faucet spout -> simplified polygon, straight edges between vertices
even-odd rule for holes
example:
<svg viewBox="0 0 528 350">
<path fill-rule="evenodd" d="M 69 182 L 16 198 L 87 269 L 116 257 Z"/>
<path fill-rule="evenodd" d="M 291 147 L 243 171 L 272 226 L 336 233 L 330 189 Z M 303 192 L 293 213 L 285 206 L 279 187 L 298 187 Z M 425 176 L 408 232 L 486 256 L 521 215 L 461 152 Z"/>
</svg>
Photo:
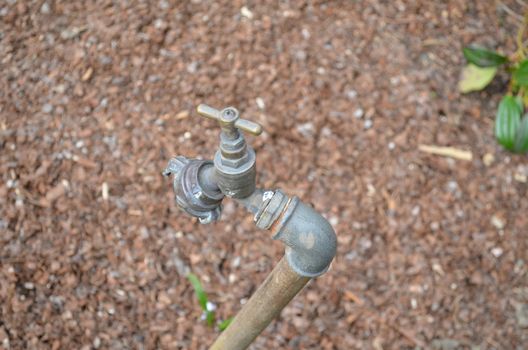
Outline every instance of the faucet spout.
<svg viewBox="0 0 528 350">
<path fill-rule="evenodd" d="M 198 218 L 201 223 L 208 223 L 218 220 L 221 214 L 221 205 L 224 195 L 217 186 L 213 162 L 209 161 L 194 159 L 189 159 L 179 156 L 170 160 L 167 167 L 163 172 L 163 176 L 168 176 L 173 175 L 173 188 L 176 195 L 176 203 L 178 207 L 190 215 Z"/>
</svg>

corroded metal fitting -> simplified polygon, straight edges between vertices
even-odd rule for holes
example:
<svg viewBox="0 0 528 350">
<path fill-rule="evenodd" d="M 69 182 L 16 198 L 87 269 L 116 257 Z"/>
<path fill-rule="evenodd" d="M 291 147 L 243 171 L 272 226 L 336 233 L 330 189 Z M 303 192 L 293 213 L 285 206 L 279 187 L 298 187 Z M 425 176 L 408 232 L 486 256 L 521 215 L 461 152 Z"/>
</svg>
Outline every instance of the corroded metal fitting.
<svg viewBox="0 0 528 350">
<path fill-rule="evenodd" d="M 167 176 L 174 174 L 173 186 L 176 196 L 176 203 L 183 210 L 194 217 L 198 217 L 202 223 L 209 223 L 219 218 L 224 195 L 235 199 L 254 215 L 254 220 L 257 227 L 271 231 L 273 239 L 282 241 L 286 245 L 285 254 L 286 259 L 282 260 L 233 321 L 232 325 L 219 337 L 211 349 L 245 349 L 252 341 L 302 288 L 310 279 L 326 272 L 336 254 L 337 239 L 334 230 L 325 218 L 310 206 L 303 203 L 295 196 L 289 197 L 279 190 L 266 191 L 256 188 L 256 159 L 254 150 L 247 144 L 240 130 L 258 135 L 262 132 L 261 126 L 256 123 L 239 118 L 239 112 L 231 106 L 220 110 L 201 104 L 197 110 L 200 115 L 217 121 L 221 127 L 220 144 L 213 161 L 191 160 L 181 157 L 171 159 L 163 174 Z"/>
<path fill-rule="evenodd" d="M 310 206 L 300 201 L 298 197 L 293 197 L 288 204 L 272 229 L 273 239 L 282 241 L 286 246 L 286 256 L 291 267 L 298 273 L 303 276 L 310 277 L 316 277 L 326 272 L 336 254 L 337 246 L 337 240 L 336 235 L 332 227 L 327 220 Z"/>
<path fill-rule="evenodd" d="M 234 167 L 224 165 L 219 151 L 215 154 L 214 161 L 215 169 L 219 187 L 226 196 L 237 198 L 244 198 L 251 194 L 255 190 L 256 184 L 256 167 L 255 154 L 252 149 L 248 148 L 247 153 L 247 160 L 238 167 L 234 168 Z"/>
<path fill-rule="evenodd" d="M 220 146 L 214 157 L 214 161 L 190 160 L 183 157 L 177 157 L 170 160 L 164 175 L 174 174 L 174 190 L 176 194 L 176 202 L 179 207 L 189 214 L 200 219 L 201 223 L 208 223 L 218 219 L 221 211 L 221 203 L 225 195 L 236 199 L 253 214 L 256 227 L 272 231 L 272 238 L 283 242 L 286 246 L 286 257 L 292 269 L 300 275 L 306 277 L 315 277 L 325 273 L 336 254 L 337 239 L 334 230 L 325 218 L 310 206 L 301 202 L 297 197 L 289 197 L 279 190 L 271 191 L 263 191 L 255 188 L 256 172 L 255 152 L 247 145 L 243 136 L 239 129 L 258 135 L 262 130 L 258 124 L 240 118 L 237 110 L 231 107 L 226 108 L 221 111 L 205 105 L 198 106 L 199 114 L 219 122 L 222 129 Z"/>
<path fill-rule="evenodd" d="M 247 144 L 240 130 L 256 135 L 258 135 L 262 132 L 262 128 L 259 124 L 240 118 L 238 110 L 233 107 L 227 107 L 221 111 L 206 105 L 199 105 L 197 109 L 198 113 L 203 116 L 218 122 L 221 127 L 220 142 L 220 146 L 214 157 L 214 161 L 217 183 L 222 192 L 227 196 L 235 198 L 243 198 L 248 196 L 254 192 L 256 185 L 256 159 L 254 150 Z"/>
<path fill-rule="evenodd" d="M 262 195 L 262 201 L 261 205 L 254 218 L 255 223 L 258 228 L 266 230 L 271 228 L 271 227 L 278 219 L 289 202 L 290 200 L 281 190 L 277 190 L 275 191 L 265 191 Z"/>
<path fill-rule="evenodd" d="M 286 246 L 286 257 L 292 269 L 302 276 L 309 277 L 315 277 L 325 273 L 336 254 L 337 242 L 334 230 L 325 218 L 308 205 L 303 203 L 298 197 L 288 197 L 281 190 L 261 192 L 257 190 L 255 196 L 241 202 L 251 211 L 256 213 L 254 219 L 257 227 L 271 230 L 273 239 L 282 241 Z M 260 205 L 256 205 L 260 200 Z"/>
<path fill-rule="evenodd" d="M 224 197 L 223 193 L 219 189 L 212 178 L 214 167 L 213 162 L 209 161 L 190 159 L 180 156 L 170 160 L 167 167 L 163 173 L 164 176 L 174 175 L 173 186 L 176 197 L 176 204 L 183 210 L 192 216 L 199 218 L 200 222 L 205 224 L 219 219 L 221 212 L 221 203 Z"/>
</svg>

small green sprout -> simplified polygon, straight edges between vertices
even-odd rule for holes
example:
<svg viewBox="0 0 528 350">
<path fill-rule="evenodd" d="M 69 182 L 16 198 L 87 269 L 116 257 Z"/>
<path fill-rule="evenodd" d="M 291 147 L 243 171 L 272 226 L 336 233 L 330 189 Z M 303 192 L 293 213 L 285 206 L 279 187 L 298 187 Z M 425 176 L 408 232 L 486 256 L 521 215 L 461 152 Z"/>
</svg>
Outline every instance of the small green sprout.
<svg viewBox="0 0 528 350">
<path fill-rule="evenodd" d="M 225 320 L 221 322 L 220 322 L 218 326 L 220 331 L 223 331 L 229 326 L 233 319 L 233 317 L 230 317 Z"/>
<path fill-rule="evenodd" d="M 216 305 L 209 301 L 207 296 L 200 281 L 196 275 L 189 273 L 187 277 L 193 288 L 196 296 L 198 300 L 199 304 L 203 311 L 202 317 L 205 319 L 208 326 L 213 327 L 215 324 L 216 317 L 215 315 Z M 222 331 L 226 329 L 232 321 L 232 317 L 219 323 L 218 326 L 219 330 Z"/>
</svg>

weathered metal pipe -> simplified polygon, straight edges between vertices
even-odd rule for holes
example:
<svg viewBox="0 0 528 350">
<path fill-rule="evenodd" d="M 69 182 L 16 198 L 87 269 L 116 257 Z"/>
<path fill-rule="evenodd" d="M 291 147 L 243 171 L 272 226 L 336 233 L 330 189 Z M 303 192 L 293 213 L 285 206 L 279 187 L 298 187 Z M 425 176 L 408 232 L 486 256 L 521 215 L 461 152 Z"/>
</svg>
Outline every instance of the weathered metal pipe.
<svg viewBox="0 0 528 350">
<path fill-rule="evenodd" d="M 217 339 L 210 349 L 215 350 L 234 350 L 245 349 L 270 323 L 311 278 L 321 275 L 327 270 L 336 253 L 337 242 L 335 233 L 330 224 L 318 213 L 295 197 L 289 198 L 280 191 L 264 191 L 257 189 L 253 194 L 246 198 L 237 200 L 255 215 L 254 220 L 259 228 L 272 230 L 272 239 L 277 239 L 281 241 L 287 246 L 285 255 L 259 288 L 236 316 L 230 325 Z"/>
<path fill-rule="evenodd" d="M 252 196 L 238 201 L 247 207 L 249 211 L 255 214 L 254 220 L 258 228 L 271 230 L 273 239 L 282 241 L 286 246 L 286 257 L 292 269 L 302 276 L 307 277 L 316 277 L 326 272 L 336 253 L 337 241 L 335 233 L 332 227 L 324 217 L 306 204 L 301 202 L 298 197 L 288 197 L 281 191 L 266 191 L 256 190 Z"/>
<path fill-rule="evenodd" d="M 248 301 L 238 313 L 226 330 L 223 331 L 210 348 L 210 350 L 239 350 L 246 349 L 253 341 L 269 324 L 274 319 L 279 315 L 281 311 L 289 302 L 308 282 L 311 278 L 301 276 L 292 269 L 287 260 L 283 258 L 279 262 L 261 285 Z"/>
<path fill-rule="evenodd" d="M 288 197 L 281 190 L 267 191 L 256 188 L 256 159 L 254 150 L 247 145 L 239 129 L 258 135 L 262 130 L 260 125 L 240 118 L 236 109 L 229 107 L 221 111 L 201 104 L 197 112 L 207 117 L 218 121 L 222 128 L 220 147 L 215 155 L 214 162 L 201 160 L 191 160 L 181 157 L 172 158 L 163 174 L 168 175 L 173 174 L 177 205 L 186 212 L 206 223 L 217 220 L 220 216 L 221 204 L 225 196 L 235 199 L 254 215 L 254 222 L 258 228 L 271 231 L 273 239 L 281 240 L 286 246 L 285 255 L 267 278 L 241 310 L 227 329 L 220 335 L 210 349 L 217 350 L 233 350 L 244 349 L 255 339 L 309 280 L 326 272 L 336 253 L 337 240 L 334 230 L 325 218 L 308 205 L 303 203 L 296 197 Z"/>
</svg>

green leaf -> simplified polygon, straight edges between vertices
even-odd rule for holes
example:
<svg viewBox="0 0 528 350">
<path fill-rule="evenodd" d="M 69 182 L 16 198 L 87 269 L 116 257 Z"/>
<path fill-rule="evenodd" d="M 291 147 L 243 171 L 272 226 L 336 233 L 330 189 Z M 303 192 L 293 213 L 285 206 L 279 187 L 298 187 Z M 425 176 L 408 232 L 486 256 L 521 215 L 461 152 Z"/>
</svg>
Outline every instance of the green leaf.
<svg viewBox="0 0 528 350">
<path fill-rule="evenodd" d="M 523 97 L 521 95 L 517 95 L 515 98 L 517 104 L 522 114 L 522 112 L 524 109 Z"/>
<path fill-rule="evenodd" d="M 213 327 L 215 322 L 215 312 L 213 311 L 208 311 L 207 309 L 206 314 L 206 321 L 208 326 Z"/>
<path fill-rule="evenodd" d="M 508 58 L 495 52 L 485 49 L 473 46 L 463 48 L 463 53 L 468 62 L 480 67 L 497 67 L 507 62 Z"/>
<path fill-rule="evenodd" d="M 218 325 L 220 331 L 223 331 L 229 326 L 233 319 L 233 317 L 230 317 L 223 321 Z"/>
<path fill-rule="evenodd" d="M 512 75 L 514 80 L 518 85 L 523 86 L 528 86 L 528 60 L 523 60 L 520 64 L 514 71 Z"/>
<path fill-rule="evenodd" d="M 497 67 L 492 67 L 482 68 L 470 63 L 463 70 L 461 79 L 459 83 L 459 90 L 463 93 L 467 93 L 473 91 L 479 91 L 483 89 L 491 82 L 495 75 L 497 71 Z"/>
<path fill-rule="evenodd" d="M 514 151 L 518 153 L 524 153 L 528 152 L 528 114 L 522 118 L 522 119 L 518 128 L 515 136 L 515 140 Z"/>
<path fill-rule="evenodd" d="M 202 309 L 206 312 L 208 312 L 207 307 L 207 302 L 208 300 L 207 295 L 203 289 L 203 288 L 197 276 L 191 273 L 190 272 L 187 276 L 187 277 L 194 289 L 197 298 Z"/>
<path fill-rule="evenodd" d="M 522 112 L 514 97 L 510 95 L 505 95 L 501 101 L 498 108 L 495 124 L 495 135 L 499 143 L 509 150 L 514 150 L 515 141 L 517 129 L 520 123 L 520 118 Z"/>
<path fill-rule="evenodd" d="M 521 109 L 524 110 L 524 106 L 528 106 L 528 94 L 524 94 L 523 96 L 519 96 L 521 101 L 521 105 L 522 105 Z"/>
</svg>

